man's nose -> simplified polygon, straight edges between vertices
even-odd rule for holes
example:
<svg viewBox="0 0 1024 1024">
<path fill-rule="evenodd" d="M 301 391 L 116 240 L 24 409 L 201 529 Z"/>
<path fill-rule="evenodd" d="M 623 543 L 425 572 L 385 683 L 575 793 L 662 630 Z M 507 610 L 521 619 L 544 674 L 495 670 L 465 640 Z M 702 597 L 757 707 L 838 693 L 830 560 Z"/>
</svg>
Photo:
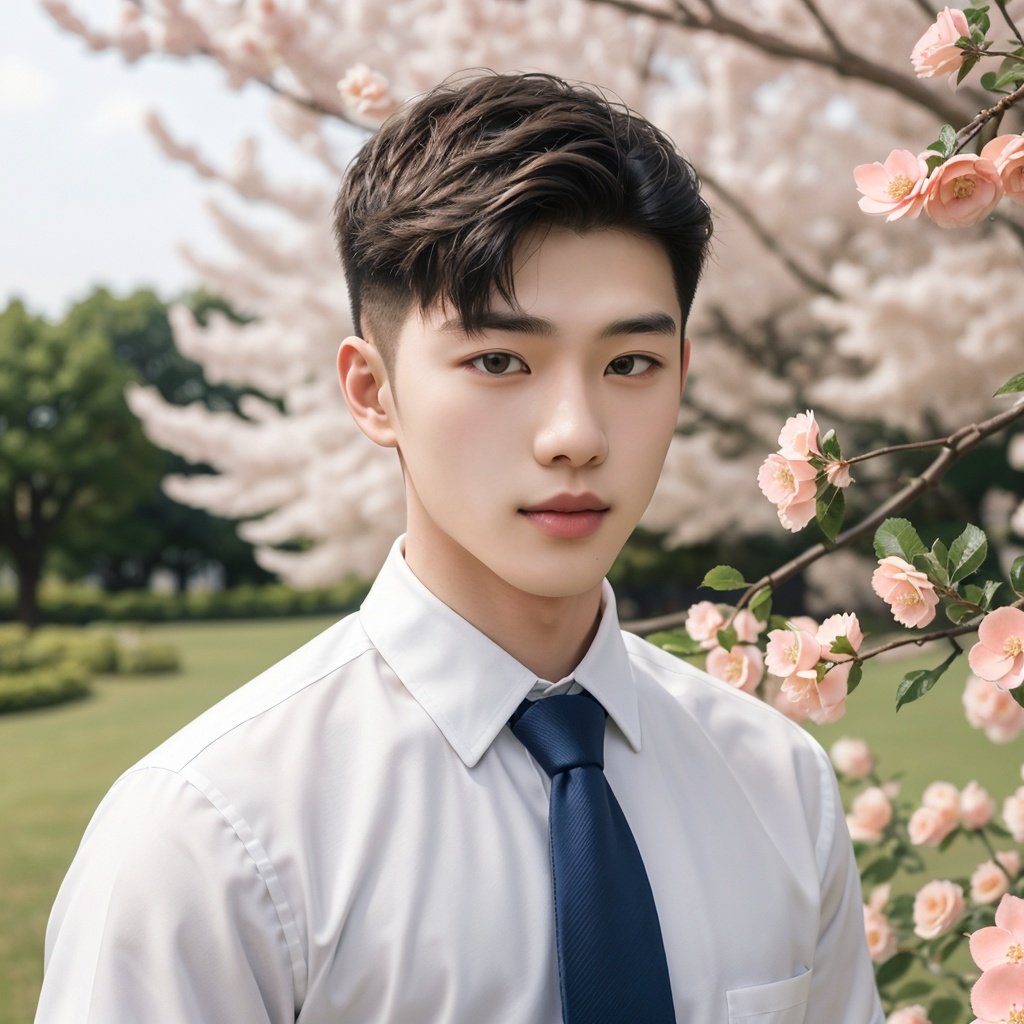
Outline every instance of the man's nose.
<svg viewBox="0 0 1024 1024">
<path fill-rule="evenodd" d="M 562 381 L 556 388 L 539 423 L 535 437 L 535 456 L 538 462 L 546 465 L 563 462 L 574 468 L 603 462 L 608 453 L 608 440 L 602 416 L 595 398 L 581 382 Z"/>
</svg>

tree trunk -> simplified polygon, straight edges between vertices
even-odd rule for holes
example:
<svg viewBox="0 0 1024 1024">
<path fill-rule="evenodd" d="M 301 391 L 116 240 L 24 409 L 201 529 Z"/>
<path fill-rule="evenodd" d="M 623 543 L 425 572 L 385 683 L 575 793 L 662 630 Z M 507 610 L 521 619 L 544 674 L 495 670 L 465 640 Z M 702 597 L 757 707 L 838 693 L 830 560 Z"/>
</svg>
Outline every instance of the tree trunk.
<svg viewBox="0 0 1024 1024">
<path fill-rule="evenodd" d="M 40 625 L 42 617 L 38 596 L 38 590 L 42 573 L 43 551 L 27 551 L 21 550 L 14 553 L 14 565 L 18 580 L 17 606 L 16 613 L 17 620 L 32 631 Z"/>
</svg>

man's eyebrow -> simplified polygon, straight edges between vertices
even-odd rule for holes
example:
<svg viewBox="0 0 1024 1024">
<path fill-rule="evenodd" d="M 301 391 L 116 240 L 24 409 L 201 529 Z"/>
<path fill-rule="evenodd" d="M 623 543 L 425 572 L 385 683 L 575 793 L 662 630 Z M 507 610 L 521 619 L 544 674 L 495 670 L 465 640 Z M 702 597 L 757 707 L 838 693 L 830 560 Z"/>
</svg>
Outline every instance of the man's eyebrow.
<svg viewBox="0 0 1024 1024">
<path fill-rule="evenodd" d="M 507 313 L 499 311 L 485 311 L 476 323 L 474 332 L 467 332 L 461 318 L 455 317 L 447 320 L 438 327 L 442 333 L 476 333 L 487 330 L 493 330 L 540 336 L 553 336 L 558 333 L 555 324 L 548 319 L 525 314 Z M 600 333 L 599 338 L 608 338 L 620 335 L 643 334 L 657 334 L 673 336 L 677 333 L 676 321 L 668 313 L 655 311 L 616 320 L 606 325 Z"/>
</svg>

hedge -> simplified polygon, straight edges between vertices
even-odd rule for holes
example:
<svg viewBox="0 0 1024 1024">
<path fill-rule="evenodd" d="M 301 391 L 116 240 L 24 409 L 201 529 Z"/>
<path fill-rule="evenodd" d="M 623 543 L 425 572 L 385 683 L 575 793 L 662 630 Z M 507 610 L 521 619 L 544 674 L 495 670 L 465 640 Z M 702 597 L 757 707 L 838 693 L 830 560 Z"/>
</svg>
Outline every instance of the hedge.
<svg viewBox="0 0 1024 1024">
<path fill-rule="evenodd" d="M 244 585 L 220 591 L 162 594 L 144 590 L 135 590 L 107 593 L 89 586 L 48 581 L 40 588 L 40 603 L 44 622 L 81 625 L 98 621 L 159 622 L 185 620 L 207 620 L 276 617 L 322 614 L 343 614 L 356 609 L 368 591 L 368 582 L 351 579 L 332 587 L 306 591 L 293 589 L 282 584 Z M 12 591 L 0 591 L 0 622 L 14 620 L 16 612 L 16 597 Z"/>
<path fill-rule="evenodd" d="M 89 680 L 90 674 L 86 666 L 72 660 L 64 660 L 48 666 L 12 672 L 0 672 L 0 714 L 52 705 L 83 697 L 90 692 Z"/>
</svg>

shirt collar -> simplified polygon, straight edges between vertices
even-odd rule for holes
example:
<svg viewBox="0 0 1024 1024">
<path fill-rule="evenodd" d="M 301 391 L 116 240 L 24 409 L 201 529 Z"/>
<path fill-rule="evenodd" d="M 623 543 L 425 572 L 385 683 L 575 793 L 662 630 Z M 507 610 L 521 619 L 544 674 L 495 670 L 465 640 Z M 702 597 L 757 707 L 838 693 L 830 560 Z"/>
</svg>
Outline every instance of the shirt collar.
<svg viewBox="0 0 1024 1024">
<path fill-rule="evenodd" d="M 536 682 L 537 676 L 431 593 L 408 568 L 402 552 L 404 537 L 398 538 L 362 606 L 360 618 L 367 635 L 389 666 L 427 713 L 469 768 L 476 764 Z M 572 677 L 599 701 L 636 752 L 641 748 L 639 709 L 631 667 L 619 627 L 614 596 L 610 585 L 604 580 L 602 617 L 595 638 Z"/>
</svg>

